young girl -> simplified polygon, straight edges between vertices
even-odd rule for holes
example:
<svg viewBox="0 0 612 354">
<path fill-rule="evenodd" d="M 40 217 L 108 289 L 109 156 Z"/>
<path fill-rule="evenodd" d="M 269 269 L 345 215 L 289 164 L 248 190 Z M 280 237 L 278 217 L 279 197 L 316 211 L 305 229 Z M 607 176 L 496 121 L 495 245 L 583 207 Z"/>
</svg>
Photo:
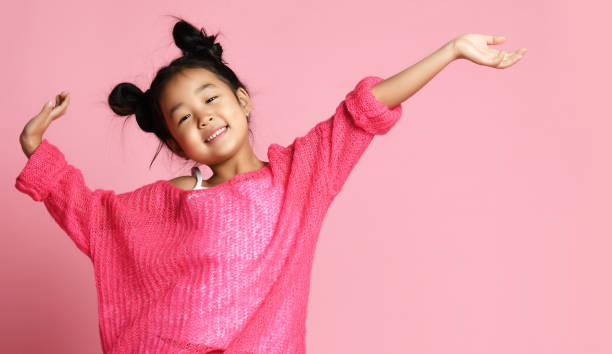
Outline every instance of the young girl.
<svg viewBox="0 0 612 354">
<path fill-rule="evenodd" d="M 244 85 L 223 61 L 221 47 L 213 37 L 181 20 L 174 25 L 173 36 L 183 55 L 159 70 L 146 92 L 129 83 L 118 84 L 107 98 L 112 111 L 125 117 L 134 114 L 143 131 L 155 134 L 164 145 L 183 158 L 207 165 L 214 173 L 205 181 L 196 166 L 190 175 L 152 183 L 121 195 L 109 190 L 89 190 L 79 169 L 67 163 L 59 149 L 42 136 L 51 122 L 65 113 L 71 98 L 65 91 L 27 123 L 19 139 L 28 161 L 16 180 L 16 188 L 37 201 L 42 201 L 53 218 L 92 262 L 95 270 L 101 342 L 105 353 L 155 352 L 244 353 L 305 353 L 305 325 L 313 254 L 322 223 L 330 205 L 374 136 L 386 134 L 401 117 L 401 105 L 452 60 L 460 58 L 496 68 L 505 68 L 520 60 L 526 49 L 510 53 L 486 47 L 504 42 L 504 37 L 468 33 L 450 41 L 427 58 L 386 80 L 375 76 L 363 77 L 339 104 L 333 114 L 287 146 L 272 144 L 267 149 L 268 162 L 255 156 L 247 135 L 252 102 Z"/>
</svg>

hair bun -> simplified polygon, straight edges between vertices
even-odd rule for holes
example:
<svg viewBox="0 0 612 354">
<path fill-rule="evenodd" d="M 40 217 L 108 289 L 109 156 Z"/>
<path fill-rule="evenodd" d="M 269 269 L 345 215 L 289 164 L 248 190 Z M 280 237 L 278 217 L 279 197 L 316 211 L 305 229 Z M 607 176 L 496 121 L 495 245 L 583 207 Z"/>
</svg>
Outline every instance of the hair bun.
<svg viewBox="0 0 612 354">
<path fill-rule="evenodd" d="M 137 122 L 141 129 L 147 132 L 154 132 L 155 128 L 151 110 L 152 104 L 150 97 L 150 90 L 146 90 L 141 96 L 136 106 L 135 113 L 136 118 Z"/>
<path fill-rule="evenodd" d="M 173 36 L 175 43 L 181 50 L 184 56 L 189 55 L 201 57 L 211 57 L 218 61 L 221 61 L 222 53 L 222 48 L 220 44 L 215 42 L 217 35 L 208 36 L 203 28 L 199 30 L 185 20 L 181 20 L 176 23 L 173 29 Z"/>
<path fill-rule="evenodd" d="M 140 128 L 146 132 L 152 132 L 154 128 L 152 123 L 152 119 L 150 109 L 150 97 L 149 90 L 144 92 L 132 83 L 122 82 L 114 87 L 108 98 L 108 103 L 114 113 L 121 116 L 127 116 L 134 114 Z"/>
</svg>

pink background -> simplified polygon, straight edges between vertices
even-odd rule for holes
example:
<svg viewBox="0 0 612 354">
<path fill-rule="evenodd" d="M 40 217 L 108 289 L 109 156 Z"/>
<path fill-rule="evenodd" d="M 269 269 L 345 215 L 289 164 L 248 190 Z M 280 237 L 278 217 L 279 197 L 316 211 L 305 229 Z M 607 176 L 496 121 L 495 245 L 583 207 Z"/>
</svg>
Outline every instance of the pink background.
<svg viewBox="0 0 612 354">
<path fill-rule="evenodd" d="M 266 147 L 273 142 L 286 145 L 329 116 L 359 80 L 369 74 L 387 78 L 426 57 L 449 40 L 464 33 L 504 34 L 508 42 L 497 47 L 510 51 L 526 46 L 528 52 L 520 63 L 504 71 L 463 61 L 452 62 L 421 90 L 403 103 L 403 117 L 387 135 L 376 137 L 329 210 L 316 250 L 307 322 L 307 353 L 556 353 L 612 353 L 611 220 L 612 190 L 610 100 L 610 6 L 602 1 L 389 1 L 221 1 L 138 1 L 21 1 L 3 6 L 1 26 L 4 127 L 0 134 L 5 166 L 2 175 L 2 212 L 0 353 L 100 353 L 94 268 L 43 208 L 13 186 L 26 161 L 17 139 L 25 123 L 39 112 L 44 102 L 63 90 L 71 92 L 71 104 L 65 116 L 54 122 L 44 136 L 62 150 L 70 163 L 80 168 L 89 187 L 126 192 L 155 181 L 190 173 L 180 159 L 168 159 L 164 149 L 151 170 L 147 168 L 158 144 L 154 136 L 141 132 L 132 116 L 122 131 L 123 119 L 115 118 L 105 102 L 112 87 L 125 80 L 147 89 L 157 69 L 179 54 L 170 34 L 175 20 L 165 15 L 179 15 L 213 33 L 219 31 L 225 59 L 251 89 L 255 154 L 266 161 Z"/>
</svg>

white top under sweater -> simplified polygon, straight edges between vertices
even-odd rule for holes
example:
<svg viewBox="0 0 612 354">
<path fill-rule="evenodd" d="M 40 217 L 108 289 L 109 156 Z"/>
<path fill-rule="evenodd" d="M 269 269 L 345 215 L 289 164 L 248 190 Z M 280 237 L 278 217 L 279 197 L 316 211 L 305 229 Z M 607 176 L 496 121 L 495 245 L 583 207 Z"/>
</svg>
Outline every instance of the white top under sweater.
<svg viewBox="0 0 612 354">
<path fill-rule="evenodd" d="M 201 185 L 202 181 L 202 177 L 200 169 L 198 167 L 194 167 L 191 169 L 192 175 L 192 176 L 196 177 L 197 181 L 195 187 L 194 186 L 193 190 L 206 189 L 210 187 L 204 187 Z"/>
</svg>

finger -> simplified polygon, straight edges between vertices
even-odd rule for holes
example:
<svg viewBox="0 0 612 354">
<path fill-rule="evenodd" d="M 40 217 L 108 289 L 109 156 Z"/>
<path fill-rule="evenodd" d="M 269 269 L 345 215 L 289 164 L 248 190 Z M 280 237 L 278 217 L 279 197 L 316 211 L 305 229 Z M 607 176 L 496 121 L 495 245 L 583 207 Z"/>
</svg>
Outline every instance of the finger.
<svg viewBox="0 0 612 354">
<path fill-rule="evenodd" d="M 65 110 L 69 103 L 70 102 L 70 98 L 69 94 L 66 94 L 66 95 L 63 99 L 62 103 L 58 106 L 58 108 L 62 113 Z"/>
<path fill-rule="evenodd" d="M 58 94 L 59 99 L 58 104 L 56 107 L 61 107 L 66 106 L 66 102 L 68 97 L 68 93 L 64 91 L 62 91 L 62 92 L 59 96 Z"/>
<path fill-rule="evenodd" d="M 40 114 L 48 114 L 48 112 L 50 112 L 53 106 L 53 101 L 51 100 L 46 102 L 45 103 L 42 108 Z"/>
<path fill-rule="evenodd" d="M 502 51 L 501 50 L 498 54 L 491 59 L 491 64 L 497 67 L 499 67 L 503 62 L 505 58 L 506 57 L 504 52 Z"/>
<path fill-rule="evenodd" d="M 59 104 L 54 107 L 49 115 L 50 122 L 51 121 L 52 121 L 59 117 L 63 115 L 66 108 L 69 103 L 69 95 L 70 94 L 66 93 L 66 96 L 61 98 L 61 100 Z"/>
<path fill-rule="evenodd" d="M 522 55 L 518 54 L 515 57 L 514 55 L 511 61 L 508 66 L 514 65 L 514 64 L 522 59 Z"/>
<path fill-rule="evenodd" d="M 64 96 L 64 101 L 62 102 L 62 106 L 67 106 L 69 103 L 70 97 L 69 93 L 66 93 L 65 98 Z"/>
<path fill-rule="evenodd" d="M 500 64 L 500 68 L 505 68 L 513 65 L 520 60 L 522 56 L 516 53 L 514 53 L 509 56 Z"/>
<path fill-rule="evenodd" d="M 506 38 L 505 36 L 501 35 L 492 35 L 487 37 L 487 44 L 499 44 L 505 42 Z"/>
</svg>

